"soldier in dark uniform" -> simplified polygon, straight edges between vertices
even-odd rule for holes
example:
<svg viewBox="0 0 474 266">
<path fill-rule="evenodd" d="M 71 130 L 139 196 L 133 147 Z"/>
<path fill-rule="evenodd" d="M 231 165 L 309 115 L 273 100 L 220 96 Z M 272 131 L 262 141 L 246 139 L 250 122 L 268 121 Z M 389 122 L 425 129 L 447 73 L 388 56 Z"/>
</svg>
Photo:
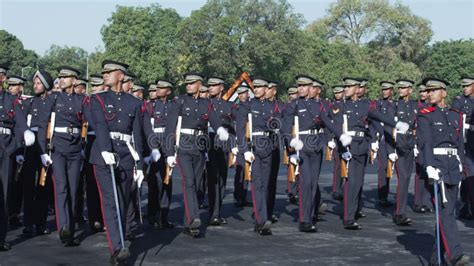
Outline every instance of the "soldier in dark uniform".
<svg viewBox="0 0 474 266">
<path fill-rule="evenodd" d="M 172 179 L 170 178 L 168 183 L 165 185 L 166 171 L 166 158 L 162 155 L 165 145 L 165 129 L 171 104 L 169 97 L 173 88 L 173 83 L 163 79 L 158 79 L 152 88 L 150 87 L 149 95 L 151 100 L 146 104 L 146 110 L 144 114 L 144 130 L 150 152 L 149 156 L 144 159 L 147 163 L 149 168 L 148 179 L 148 218 L 151 225 L 155 228 L 165 229 L 175 227 L 168 220 L 169 211 L 172 193 Z M 159 209 L 159 220 L 156 216 Z"/>
<path fill-rule="evenodd" d="M 199 211 L 197 197 L 196 193 L 199 179 L 202 175 L 205 163 L 205 154 L 209 147 L 209 138 L 207 133 L 208 123 L 214 128 L 220 128 L 220 121 L 213 110 L 214 108 L 210 100 L 206 99 L 202 99 L 198 97 L 200 88 L 204 79 L 203 75 L 196 73 L 188 73 L 184 75 L 186 87 L 186 94 L 178 97 L 172 102 L 172 107 L 168 116 L 165 132 L 165 136 L 168 141 L 164 151 L 168 166 L 172 167 L 176 166 L 182 178 L 183 197 L 184 207 L 184 222 L 185 228 L 184 233 L 194 237 L 198 237 L 200 233 L 201 220 L 199 216 Z M 180 138 L 178 149 L 174 146 L 176 137 L 176 129 L 179 121 L 181 121 Z M 216 131 L 218 137 L 224 139 L 229 134 L 225 129 L 222 131 Z"/>
<path fill-rule="evenodd" d="M 337 142 L 332 139 L 328 143 L 329 148 L 333 151 L 332 156 L 334 160 L 333 178 L 332 193 L 332 198 L 338 200 L 342 200 L 342 188 L 343 180 L 341 177 L 341 162 L 340 164 L 341 156 L 344 151 L 343 147 L 341 145 L 337 145 Z M 340 85 L 336 85 L 332 87 L 334 95 L 334 99 L 328 111 L 329 116 L 333 120 L 338 120 L 342 121 L 342 112 L 340 112 L 341 108 L 341 104 L 343 100 L 344 96 L 344 86 Z"/>
<path fill-rule="evenodd" d="M 5 81 L 6 83 L 7 77 L 7 73 L 9 69 L 8 67 L 4 65 L 0 65 L 0 91 L 4 89 L 4 86 L 3 88 Z"/>
<path fill-rule="evenodd" d="M 28 147 L 34 144 L 36 135 L 27 128 L 26 119 L 22 108 L 20 99 L 16 96 L 14 96 L 7 92 L 2 88 L 0 91 L 0 188 L 0 251 L 6 251 L 10 249 L 10 245 L 6 241 L 6 237 L 8 226 L 8 210 L 7 197 L 8 187 L 12 164 L 15 159 L 20 160 L 17 151 L 24 146 Z M 0 72 L 6 72 L 7 67 L 0 67 Z M 0 78 L 4 74 L 0 73 Z"/>
<path fill-rule="evenodd" d="M 36 235 L 49 234 L 50 230 L 47 227 L 48 203 L 49 196 L 52 190 L 51 179 L 46 178 L 46 182 L 44 186 L 39 184 L 39 178 L 42 167 L 40 155 L 46 153 L 46 151 L 42 151 L 38 141 L 34 142 L 36 143 L 25 150 L 25 161 L 22 168 L 21 177 L 23 180 L 23 215 L 24 228 L 23 233 L 28 236 L 32 236 L 34 232 L 33 226 L 36 226 Z M 47 127 L 49 119 L 45 114 L 51 109 L 52 101 L 48 101 L 48 93 L 53 87 L 53 80 L 49 73 L 43 70 L 38 70 L 33 77 L 33 88 L 35 96 L 24 101 L 24 111 L 27 118 L 27 124 L 31 130 L 37 136 L 40 127 Z M 40 139 L 36 137 L 36 140 Z"/>
<path fill-rule="evenodd" d="M 418 213 L 433 212 L 430 196 L 430 187 L 427 181 L 427 175 L 425 170 L 423 166 L 423 154 L 419 152 L 418 146 L 418 137 L 416 137 L 416 145 L 414 150 L 415 160 L 415 168 L 414 201 L 414 206 L 413 208 L 414 212 Z M 428 96 L 428 92 L 424 84 L 418 84 L 419 93 L 418 106 L 419 110 L 432 106 L 429 102 Z"/>
<path fill-rule="evenodd" d="M 86 88 L 88 81 L 87 79 L 82 77 L 78 77 L 75 82 L 74 85 L 74 93 L 77 95 L 85 95 L 86 93 Z"/>
<path fill-rule="evenodd" d="M 76 246 L 80 244 L 79 240 L 74 237 L 75 227 L 74 217 L 77 201 L 77 192 L 80 173 L 80 167 L 82 162 L 81 149 L 82 151 L 81 129 L 82 125 L 85 121 L 84 112 L 84 105 L 87 101 L 86 96 L 76 95 L 73 89 L 75 81 L 80 74 L 80 72 L 74 68 L 65 66 L 59 69 L 60 85 L 63 92 L 56 93 L 47 98 L 50 103 L 51 109 L 45 111 L 46 117 L 51 118 L 53 136 L 51 142 L 51 158 L 47 152 L 41 155 L 41 160 L 44 166 L 48 166 L 52 164 L 53 170 L 53 180 L 55 200 L 56 218 L 57 227 L 59 231 L 60 241 L 68 246 Z M 47 125 L 40 124 L 38 134 L 39 144 L 43 152 L 48 151 L 47 134 Z"/>
<path fill-rule="evenodd" d="M 132 94 L 137 98 L 143 100 L 144 96 L 145 87 L 143 85 L 139 84 L 134 84 L 132 88 Z"/>
<path fill-rule="evenodd" d="M 125 232 L 127 212 L 131 195 L 131 187 L 134 180 L 140 188 L 144 177 L 142 169 L 143 158 L 141 156 L 143 142 L 142 135 L 142 106 L 136 101 L 134 96 L 128 93 L 124 93 L 122 89 L 128 66 L 122 63 L 110 60 L 106 60 L 102 63 L 104 83 L 111 90 L 91 95 L 91 115 L 96 135 L 96 139 L 93 144 L 89 161 L 93 164 L 100 195 L 103 215 L 111 255 L 111 263 L 116 264 L 125 264 L 130 254 L 122 240 L 127 232 Z M 115 204 L 114 189 L 117 191 L 121 208 L 118 213 Z M 112 177 L 115 177 L 117 187 L 113 188 Z M 118 218 L 120 218 L 122 228 L 120 228 Z M 112 174 L 110 167 L 115 166 Z M 131 146 L 133 141 L 135 147 Z"/>
<path fill-rule="evenodd" d="M 463 126 L 460 122 L 462 118 L 462 114 L 457 110 L 451 109 L 446 105 L 447 87 L 449 83 L 443 80 L 434 78 L 427 78 L 422 81 L 429 92 L 429 100 L 433 107 L 424 108 L 419 111 L 417 132 L 420 151 L 423 155 L 423 162 L 428 176 L 431 181 L 436 181 L 435 185 L 440 187 L 438 199 L 439 209 L 439 221 L 441 256 L 446 255 L 444 258 L 453 265 L 468 265 L 470 258 L 464 254 L 461 245 L 455 215 L 455 207 L 457 198 L 459 183 L 463 180 L 462 165 L 464 158 L 464 145 L 461 131 Z M 430 261 L 433 264 L 437 263 L 437 245 L 435 243 Z M 434 193 L 434 188 L 431 191 L 433 203 L 435 198 Z"/>
<path fill-rule="evenodd" d="M 197 180 L 197 189 L 196 194 L 197 192 L 198 208 L 201 209 L 207 209 L 208 207 L 207 203 L 206 202 L 207 182 L 208 176 L 208 169 L 207 164 L 209 161 L 209 157 L 207 151 L 205 154 L 205 163 L 206 161 L 205 167 L 201 176 Z M 199 98 L 204 99 L 209 99 L 209 89 L 206 85 L 202 85 L 199 89 Z M 208 128 L 208 133 L 213 129 Z"/>
<path fill-rule="evenodd" d="M 410 178 L 413 170 L 415 158 L 414 155 L 414 151 L 416 142 L 415 137 L 416 119 L 418 107 L 418 103 L 414 100 L 411 99 L 412 89 L 414 85 L 414 82 L 408 79 L 397 79 L 396 83 L 399 99 L 395 105 L 395 116 L 397 121 L 402 121 L 408 123 L 410 128 L 405 134 L 398 132 L 392 132 L 391 141 L 387 143 L 387 148 L 388 158 L 394 162 L 398 178 L 396 197 L 396 202 L 393 220 L 396 225 L 411 225 L 411 221 L 407 216 L 407 212 L 408 190 L 410 182 Z"/>
<path fill-rule="evenodd" d="M 298 189 L 297 191 L 298 183 L 298 178 L 296 175 L 295 180 L 295 182 L 292 182 L 288 181 L 287 184 L 287 189 L 288 201 L 293 204 L 298 204 Z M 286 105 L 292 104 L 290 103 L 298 98 L 298 91 L 297 87 L 290 87 L 287 89 L 288 97 L 288 103 L 287 101 Z"/>
<path fill-rule="evenodd" d="M 209 89 L 210 100 L 213 106 L 213 110 L 219 118 L 220 123 L 218 128 L 210 127 L 208 128 L 210 140 L 210 148 L 208 153 L 209 159 L 207 166 L 207 180 L 209 205 L 210 225 L 217 226 L 227 224 L 227 220 L 221 216 L 222 203 L 225 196 L 228 168 L 229 153 L 235 145 L 235 131 L 232 113 L 236 106 L 222 99 L 222 95 L 224 91 L 224 79 L 219 77 L 210 77 L 207 82 Z M 218 131 L 226 130 L 230 134 L 225 141 L 218 138 Z"/>
<path fill-rule="evenodd" d="M 461 80 L 461 84 L 463 88 L 463 94 L 455 97 L 452 102 L 452 107 L 462 113 L 463 130 L 462 131 L 464 142 L 465 150 L 464 171 L 466 179 L 461 182 L 460 195 L 462 205 L 458 216 L 463 219 L 474 219 L 474 118 L 473 114 L 474 108 L 474 77 L 463 77 Z"/>
<path fill-rule="evenodd" d="M 243 154 L 242 149 L 236 148 L 238 149 L 233 148 L 232 151 L 236 157 L 236 161 L 234 181 L 234 205 L 237 207 L 251 207 L 252 203 L 247 201 L 247 195 L 248 181 L 245 180 L 244 166 L 245 162 Z M 249 99 L 249 87 L 245 86 L 239 86 L 237 89 L 238 99 L 236 100 L 237 104 L 237 108 L 233 112 L 234 117 L 238 117 L 246 115 L 249 112 L 246 110 Z"/>
</svg>

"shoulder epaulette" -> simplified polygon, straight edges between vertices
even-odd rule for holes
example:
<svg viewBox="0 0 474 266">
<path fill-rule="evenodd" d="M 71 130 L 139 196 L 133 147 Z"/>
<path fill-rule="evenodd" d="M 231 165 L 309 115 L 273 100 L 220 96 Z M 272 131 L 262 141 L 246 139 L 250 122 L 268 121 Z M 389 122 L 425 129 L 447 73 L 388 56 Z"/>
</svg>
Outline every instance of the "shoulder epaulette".
<svg viewBox="0 0 474 266">
<path fill-rule="evenodd" d="M 430 113 L 436 110 L 436 108 L 434 107 L 427 107 L 429 108 L 424 108 L 420 110 L 419 109 L 419 113 L 425 114 Z"/>
</svg>

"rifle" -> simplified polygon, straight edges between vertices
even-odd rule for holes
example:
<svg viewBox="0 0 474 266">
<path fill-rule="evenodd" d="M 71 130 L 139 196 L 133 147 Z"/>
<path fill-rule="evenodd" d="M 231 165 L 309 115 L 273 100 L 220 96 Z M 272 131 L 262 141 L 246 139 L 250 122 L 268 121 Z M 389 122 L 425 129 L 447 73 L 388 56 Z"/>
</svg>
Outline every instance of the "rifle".
<svg viewBox="0 0 474 266">
<path fill-rule="evenodd" d="M 374 150 L 370 149 L 370 164 L 374 164 L 375 161 L 377 156 L 377 151 L 372 151 Z M 379 146 L 379 133 L 377 133 L 377 139 L 376 137 L 377 141 L 376 139 L 377 146 Z"/>
<path fill-rule="evenodd" d="M 222 97 L 222 99 L 226 101 L 231 98 L 235 91 L 239 86 L 241 83 L 245 81 L 251 88 L 252 86 L 252 82 L 247 72 L 243 72 L 239 77 L 231 86 Z"/>
<path fill-rule="evenodd" d="M 341 164 L 341 177 L 344 178 L 348 178 L 348 172 L 349 162 L 343 159 L 340 160 Z M 345 114 L 343 114 L 343 133 L 347 133 L 348 129 L 348 124 L 347 115 Z M 349 150 L 348 147 L 347 150 Z"/>
<path fill-rule="evenodd" d="M 252 115 L 250 112 L 248 115 L 248 121 L 246 127 L 246 137 L 248 138 L 250 145 L 250 149 L 251 153 L 253 151 L 252 132 Z M 247 181 L 251 181 L 251 171 L 252 163 L 249 162 L 245 160 L 244 175 L 244 180 Z"/>
<path fill-rule="evenodd" d="M 177 124 L 176 128 L 175 147 L 175 151 L 174 156 L 176 159 L 178 151 L 180 140 L 180 133 L 182 121 L 182 117 L 180 116 L 178 116 Z M 173 168 L 166 164 L 165 177 L 163 181 L 164 184 L 168 185 L 171 177 L 172 175 Z"/>
<path fill-rule="evenodd" d="M 19 178 L 20 175 L 22 170 L 23 164 L 25 162 L 19 163 L 17 161 L 17 166 L 14 178 L 15 182 L 18 182 Z M 31 114 L 28 114 L 27 117 L 27 126 L 29 129 L 31 125 L 31 121 L 32 117 Z M 25 159 L 26 153 L 26 147 L 24 147 L 23 150 L 23 156 Z"/>
<path fill-rule="evenodd" d="M 288 181 L 292 183 L 293 183 L 296 181 L 296 177 L 299 173 L 299 163 L 296 165 L 292 165 L 294 164 L 290 163 L 288 169 Z M 299 119 L 298 115 L 295 115 L 294 118 L 294 128 L 293 126 L 294 131 L 294 135 L 296 140 L 299 141 Z M 296 150 L 296 153 L 299 159 L 299 150 Z"/>
<path fill-rule="evenodd" d="M 389 159 L 388 162 L 386 176 L 387 174 L 387 178 L 392 178 L 393 176 L 394 169 L 395 165 L 396 164 Z M 396 128 L 393 128 L 393 134 L 394 144 L 396 147 L 396 137 L 397 135 Z M 396 148 L 395 146 L 395 150 L 396 152 Z"/>
<path fill-rule="evenodd" d="M 229 153 L 228 166 L 230 168 L 234 168 L 235 166 L 236 161 L 235 156 L 232 152 Z"/>
<path fill-rule="evenodd" d="M 52 111 L 50 120 L 48 124 L 46 137 L 47 139 L 47 151 L 49 155 L 50 156 L 51 156 L 51 152 L 53 148 L 52 142 L 52 138 L 54 133 L 55 121 L 55 112 L 53 112 Z M 45 186 L 46 182 L 46 177 L 49 167 L 50 166 L 45 166 L 47 167 L 42 167 L 39 178 L 39 185 L 41 186 Z"/>
<path fill-rule="evenodd" d="M 136 151 L 136 147 L 134 139 L 134 135 L 132 131 L 132 139 L 133 143 L 132 144 L 128 144 L 127 142 L 127 145 L 131 145 L 133 144 L 133 149 L 134 150 L 130 149 L 132 157 L 134 161 L 134 170 L 133 168 L 134 175 L 138 173 L 137 172 L 138 167 L 137 163 L 139 160 L 139 156 L 137 152 Z M 137 199 L 139 206 L 139 216 L 140 224 L 143 224 L 142 206 L 141 201 L 141 186 L 139 186 L 138 189 Z M 138 187 L 138 182 L 137 185 Z"/>
<path fill-rule="evenodd" d="M 326 146 L 325 156 L 325 160 L 327 161 L 331 161 L 332 159 L 333 149 L 332 149 L 328 146 Z M 333 141 L 335 140 L 333 139 L 332 139 Z"/>
</svg>

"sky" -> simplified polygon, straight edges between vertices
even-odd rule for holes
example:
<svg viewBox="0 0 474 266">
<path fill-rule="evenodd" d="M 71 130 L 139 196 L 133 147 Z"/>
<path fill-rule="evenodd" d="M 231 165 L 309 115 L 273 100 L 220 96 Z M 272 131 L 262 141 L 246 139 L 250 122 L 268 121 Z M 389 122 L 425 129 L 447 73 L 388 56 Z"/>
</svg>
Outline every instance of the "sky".
<svg viewBox="0 0 474 266">
<path fill-rule="evenodd" d="M 166 8 L 174 8 L 181 16 L 188 17 L 192 11 L 198 9 L 205 4 L 206 0 L 162 0 L 158 1 L 140 0 L 94 0 L 0 0 L 0 28 L 14 35 L 22 41 L 25 48 L 33 50 L 40 55 L 44 55 L 50 46 L 54 44 L 62 46 L 78 46 L 91 53 L 99 48 L 103 47 L 100 30 L 115 9 L 117 5 L 134 6 L 147 6 L 155 2 Z M 432 41 L 452 40 L 474 38 L 474 0 L 398 0 L 403 4 L 409 6 L 413 13 L 430 20 L 434 34 Z M 308 23 L 323 17 L 332 0 L 289 0 L 295 12 L 303 14 Z"/>
</svg>

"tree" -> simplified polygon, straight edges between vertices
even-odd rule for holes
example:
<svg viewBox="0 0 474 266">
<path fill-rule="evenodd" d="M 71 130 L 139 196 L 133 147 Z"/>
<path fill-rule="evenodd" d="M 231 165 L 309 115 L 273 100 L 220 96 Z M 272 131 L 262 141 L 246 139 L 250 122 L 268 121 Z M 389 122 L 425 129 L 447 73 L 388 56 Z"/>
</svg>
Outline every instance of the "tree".
<svg viewBox="0 0 474 266">
<path fill-rule="evenodd" d="M 176 45 L 177 35 L 177 26 L 181 18 L 174 9 L 164 9 L 154 4 L 148 7 L 130 7 L 118 6 L 116 10 L 108 20 L 108 24 L 102 27 L 101 33 L 105 46 L 105 51 L 101 58 L 115 59 L 130 64 L 130 70 L 143 82 L 150 82 L 159 77 L 170 78 L 176 75 L 175 67 L 178 53 Z"/>
<path fill-rule="evenodd" d="M 0 30 L 0 54 L 2 55 L 0 59 L 0 64 L 7 65 L 10 69 L 9 73 L 19 75 L 21 75 L 22 69 L 24 67 L 36 67 L 36 63 L 38 56 L 34 51 L 25 49 L 21 41 L 15 36 L 11 34 L 4 30 Z"/>
<path fill-rule="evenodd" d="M 58 73 L 58 68 L 65 65 L 70 66 L 76 68 L 81 71 L 81 76 L 86 77 L 87 64 L 87 60 L 88 54 L 84 49 L 77 47 L 70 47 L 66 46 L 62 47 L 57 45 L 52 45 L 45 54 L 44 56 L 39 59 L 38 63 L 39 67 L 47 71 L 54 77 L 56 77 Z"/>
</svg>

